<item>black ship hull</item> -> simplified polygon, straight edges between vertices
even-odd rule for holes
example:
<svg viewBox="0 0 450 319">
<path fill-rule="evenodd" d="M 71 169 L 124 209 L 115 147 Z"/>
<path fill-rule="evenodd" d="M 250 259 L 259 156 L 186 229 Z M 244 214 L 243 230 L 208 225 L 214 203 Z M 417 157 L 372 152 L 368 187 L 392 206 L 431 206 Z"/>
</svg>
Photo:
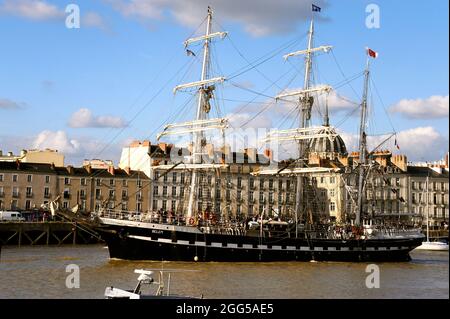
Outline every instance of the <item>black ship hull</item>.
<svg viewBox="0 0 450 319">
<path fill-rule="evenodd" d="M 235 261 L 246 262 L 267 261 L 347 261 L 356 262 L 379 261 L 410 261 L 409 252 L 421 244 L 423 237 L 419 236 L 377 239 L 352 239 L 298 238 L 286 236 L 282 238 L 261 237 L 253 235 L 217 234 L 190 232 L 176 229 L 179 227 L 137 227 L 122 225 L 109 225 L 103 224 L 98 230 L 108 246 L 111 258 L 131 260 L 180 261 L 209 261 L 228 262 Z"/>
</svg>

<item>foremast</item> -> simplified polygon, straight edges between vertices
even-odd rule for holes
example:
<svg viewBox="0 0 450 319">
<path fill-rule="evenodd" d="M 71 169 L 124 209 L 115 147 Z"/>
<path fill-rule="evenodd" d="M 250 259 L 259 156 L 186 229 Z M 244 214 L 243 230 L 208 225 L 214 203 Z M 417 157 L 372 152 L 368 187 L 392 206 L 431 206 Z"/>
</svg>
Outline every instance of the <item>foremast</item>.
<svg viewBox="0 0 450 319">
<path fill-rule="evenodd" d="M 201 77 L 200 81 L 179 85 L 174 88 L 174 94 L 179 90 L 195 87 L 198 87 L 198 101 L 196 111 L 196 116 L 194 121 L 177 124 L 170 124 L 166 126 L 163 132 L 158 135 L 158 141 L 161 136 L 193 133 L 193 142 L 191 154 L 191 164 L 180 167 L 191 167 L 192 169 L 188 206 L 186 217 L 186 222 L 188 225 L 190 220 L 194 215 L 194 206 L 195 196 L 198 185 L 197 181 L 198 177 L 197 169 L 202 167 L 202 153 L 203 147 L 206 143 L 204 131 L 215 129 L 225 130 L 229 122 L 224 118 L 211 119 L 207 118 L 211 108 L 210 104 L 210 100 L 213 96 L 213 92 L 215 89 L 214 83 L 219 83 L 225 81 L 225 77 L 210 78 L 210 45 L 213 38 L 219 37 L 224 38 L 228 32 L 219 32 L 211 33 L 212 25 L 212 9 L 208 6 L 206 24 L 206 31 L 205 35 L 189 39 L 184 42 L 186 49 L 190 44 L 203 41 L 203 56 Z M 205 168 L 217 167 L 213 164 L 206 164 Z"/>
</svg>

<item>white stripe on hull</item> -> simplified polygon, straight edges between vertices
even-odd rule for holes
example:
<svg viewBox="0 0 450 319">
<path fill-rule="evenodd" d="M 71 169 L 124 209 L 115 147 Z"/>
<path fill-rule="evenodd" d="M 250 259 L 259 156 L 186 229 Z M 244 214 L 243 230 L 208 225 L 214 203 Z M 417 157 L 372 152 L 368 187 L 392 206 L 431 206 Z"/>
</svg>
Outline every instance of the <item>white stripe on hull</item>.
<svg viewBox="0 0 450 319">
<path fill-rule="evenodd" d="M 376 251 L 375 247 L 367 247 L 364 251 L 362 248 L 354 247 L 353 251 L 346 247 L 341 247 L 338 250 L 337 247 L 327 247 L 327 250 L 324 250 L 324 247 L 318 246 L 312 248 L 311 250 L 310 247 L 302 246 L 298 250 L 293 246 L 287 246 L 286 248 L 282 248 L 282 246 L 273 246 L 270 248 L 266 245 L 257 245 L 256 249 L 252 244 L 243 244 L 242 247 L 238 247 L 238 244 L 234 243 L 228 243 L 225 247 L 222 243 L 216 242 L 211 242 L 210 247 L 219 248 L 251 249 L 264 250 L 277 250 L 300 251 L 321 251 L 338 252 L 365 251 Z M 163 238 L 159 238 L 155 240 L 150 237 L 133 235 L 128 235 L 127 237 L 134 239 L 154 242 L 158 242 L 162 243 L 193 246 L 208 247 L 205 242 L 199 241 L 195 241 L 194 244 L 190 244 L 189 241 L 183 240 L 172 241 L 171 239 Z M 390 247 L 390 250 L 407 250 L 410 248 L 403 246 L 401 247 Z M 388 250 L 387 247 L 378 247 L 378 251 L 384 251 Z"/>
</svg>

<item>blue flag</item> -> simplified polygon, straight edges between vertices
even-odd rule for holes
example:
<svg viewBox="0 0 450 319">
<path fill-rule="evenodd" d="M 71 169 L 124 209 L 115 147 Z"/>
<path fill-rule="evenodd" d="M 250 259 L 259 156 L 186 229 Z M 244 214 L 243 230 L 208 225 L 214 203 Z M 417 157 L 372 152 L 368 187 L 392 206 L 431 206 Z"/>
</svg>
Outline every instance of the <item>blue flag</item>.
<svg viewBox="0 0 450 319">
<path fill-rule="evenodd" d="M 315 12 L 320 12 L 321 10 L 321 8 L 313 4 L 312 5 L 312 11 Z"/>
</svg>

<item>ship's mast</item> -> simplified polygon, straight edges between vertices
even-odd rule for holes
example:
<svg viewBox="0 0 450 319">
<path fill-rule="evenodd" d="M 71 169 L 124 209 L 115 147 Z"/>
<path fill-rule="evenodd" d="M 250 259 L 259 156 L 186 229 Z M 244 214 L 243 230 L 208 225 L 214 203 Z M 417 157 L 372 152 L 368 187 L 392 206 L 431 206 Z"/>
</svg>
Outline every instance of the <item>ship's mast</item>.
<svg viewBox="0 0 450 319">
<path fill-rule="evenodd" d="M 208 7 L 206 29 L 204 45 L 203 52 L 203 61 L 201 77 L 201 81 L 205 81 L 208 77 L 209 61 L 209 49 L 210 39 L 209 37 L 211 29 L 212 11 L 210 7 Z M 202 131 L 198 132 L 194 132 L 194 139 L 193 148 L 192 152 L 193 164 L 199 164 L 201 161 L 201 152 L 204 135 Z M 191 184 L 189 196 L 188 208 L 187 217 L 187 221 L 193 214 L 193 209 L 195 194 L 197 190 L 197 171 L 193 169 L 191 180 Z M 199 89 L 199 93 L 197 110 L 196 115 L 196 120 L 201 120 L 205 119 L 204 105 L 205 101 L 205 85 L 202 85 Z"/>
<path fill-rule="evenodd" d="M 358 198 L 356 214 L 355 221 L 355 225 L 359 226 L 361 222 L 361 217 L 363 213 L 364 203 L 365 197 L 364 178 L 365 170 L 367 163 L 367 158 L 366 153 L 367 147 L 366 132 L 367 110 L 367 105 L 368 89 L 370 70 L 369 56 L 367 56 L 366 69 L 364 73 L 364 86 L 363 97 L 361 107 L 360 129 L 359 146 L 359 166 L 358 189 Z"/>
<path fill-rule="evenodd" d="M 314 32 L 314 21 L 315 20 L 311 19 L 308 41 L 308 46 L 305 58 L 305 60 L 304 91 L 309 90 L 310 86 L 311 71 L 312 61 L 312 48 Z M 300 128 L 306 128 L 309 124 L 311 116 L 311 110 L 312 104 L 310 99 L 310 95 L 307 93 L 304 95 L 299 97 L 299 101 L 301 106 L 300 124 Z M 303 176 L 297 174 L 297 181 L 296 204 L 296 216 L 301 215 L 302 207 L 303 181 Z M 304 160 L 306 148 L 305 140 L 299 140 L 299 152 L 298 157 L 300 161 L 300 167 L 304 167 Z"/>
</svg>

